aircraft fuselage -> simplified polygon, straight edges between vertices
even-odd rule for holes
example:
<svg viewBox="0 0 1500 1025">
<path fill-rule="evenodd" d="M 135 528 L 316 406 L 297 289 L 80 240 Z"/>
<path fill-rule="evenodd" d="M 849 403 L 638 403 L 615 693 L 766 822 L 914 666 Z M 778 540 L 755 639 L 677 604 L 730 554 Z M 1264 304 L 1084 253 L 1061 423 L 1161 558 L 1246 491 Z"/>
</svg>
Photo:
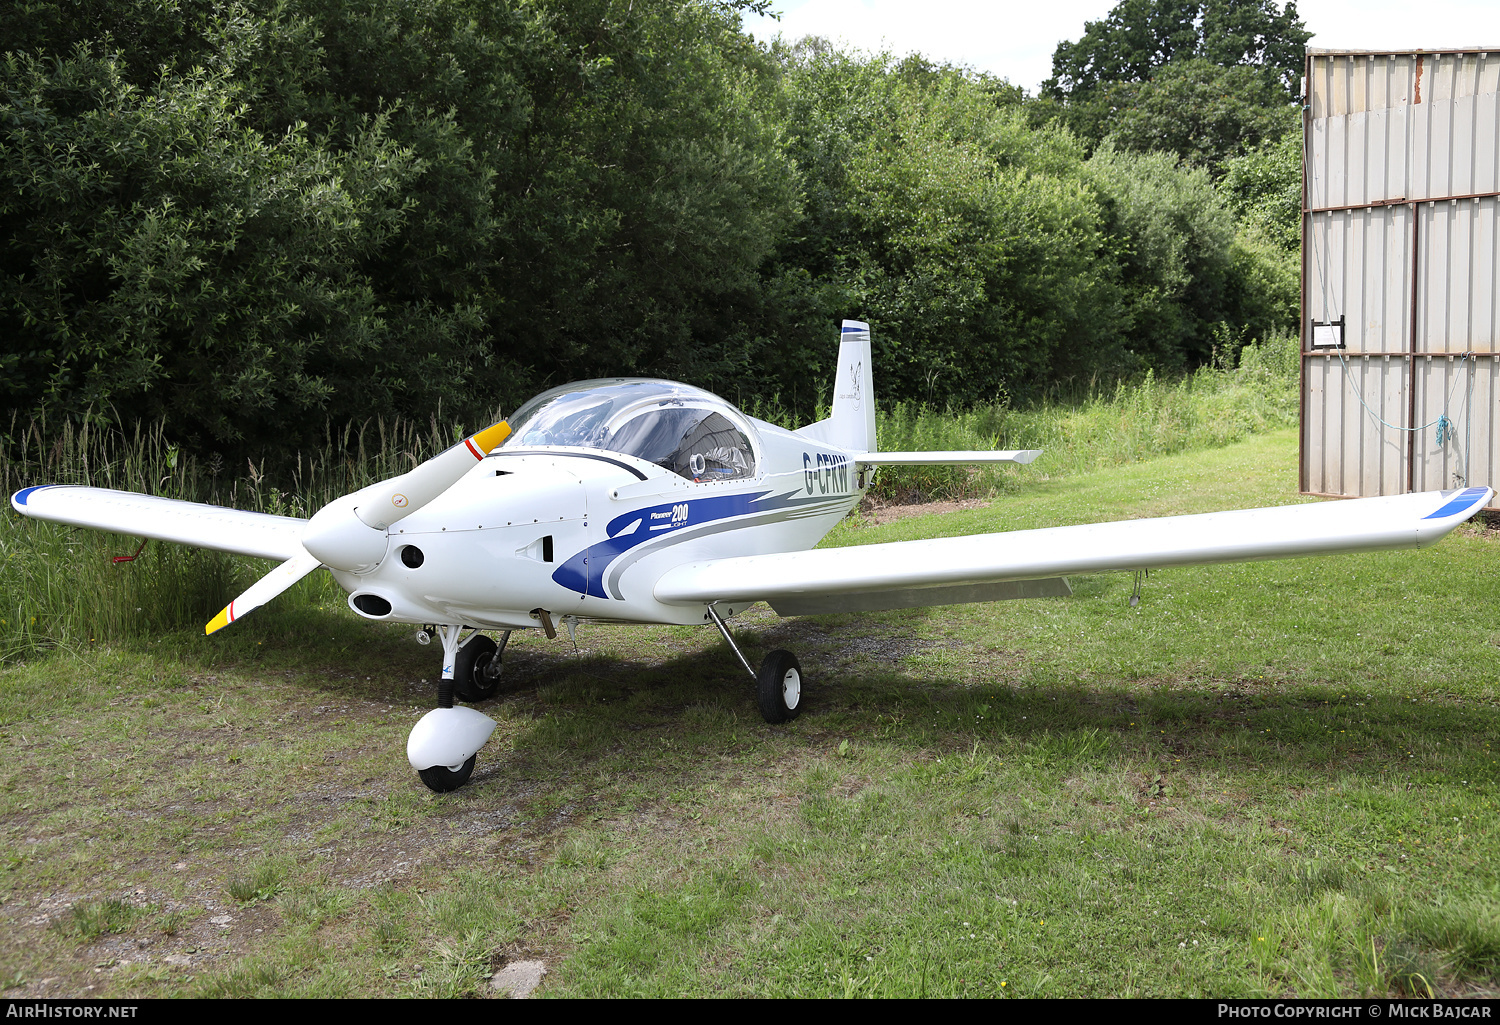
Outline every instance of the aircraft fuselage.
<svg viewBox="0 0 1500 1025">
<path fill-rule="evenodd" d="M 376 566 L 365 574 L 333 570 L 353 610 L 368 620 L 417 623 L 463 622 L 480 628 L 509 629 L 539 626 L 537 611 L 595 621 L 696 624 L 707 620 L 703 605 L 671 605 L 655 599 L 652 586 L 666 570 L 696 560 L 805 550 L 816 544 L 863 496 L 862 482 L 848 453 L 749 417 L 757 473 L 744 479 L 696 481 L 631 454 L 563 446 L 502 447 L 488 455 L 437 500 L 398 521 L 386 534 L 387 550 Z M 730 616 L 741 607 L 718 610 Z"/>
</svg>

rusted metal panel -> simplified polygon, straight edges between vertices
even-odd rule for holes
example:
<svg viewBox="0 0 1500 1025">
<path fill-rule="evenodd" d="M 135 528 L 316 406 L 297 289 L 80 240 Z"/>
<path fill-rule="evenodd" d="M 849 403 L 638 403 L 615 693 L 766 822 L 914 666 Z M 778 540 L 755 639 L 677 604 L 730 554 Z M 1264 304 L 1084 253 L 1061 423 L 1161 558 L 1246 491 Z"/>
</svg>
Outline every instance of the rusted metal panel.
<svg viewBox="0 0 1500 1025">
<path fill-rule="evenodd" d="M 1494 482 L 1500 464 L 1500 197 L 1500 46 L 1459 51 L 1398 53 L 1308 51 L 1304 132 L 1302 491 L 1321 494 L 1375 495 Z M 1343 319 L 1343 351 L 1314 351 L 1315 325 Z"/>
</svg>

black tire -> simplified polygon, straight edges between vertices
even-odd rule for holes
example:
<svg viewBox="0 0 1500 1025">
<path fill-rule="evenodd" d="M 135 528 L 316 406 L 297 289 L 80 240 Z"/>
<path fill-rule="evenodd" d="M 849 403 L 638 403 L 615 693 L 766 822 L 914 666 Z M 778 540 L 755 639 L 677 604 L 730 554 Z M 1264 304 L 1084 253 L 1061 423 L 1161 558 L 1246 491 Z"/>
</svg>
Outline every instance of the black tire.
<svg viewBox="0 0 1500 1025">
<path fill-rule="evenodd" d="M 499 647 L 492 639 L 477 633 L 456 653 L 454 668 L 455 696 L 460 700 L 471 703 L 487 700 L 498 692 L 500 685 L 500 676 L 490 678 L 484 674 L 496 656 Z"/>
<path fill-rule="evenodd" d="M 768 654 L 763 662 L 757 677 L 759 708 L 766 723 L 774 724 L 786 722 L 796 718 L 802 708 L 802 679 L 800 663 L 790 652 L 779 649 Z"/>
<path fill-rule="evenodd" d="M 445 793 L 453 791 L 464 785 L 471 777 L 476 764 L 477 754 L 471 755 L 457 771 L 445 766 L 435 766 L 417 771 L 419 776 L 424 784 L 431 790 L 438 793 Z"/>
</svg>

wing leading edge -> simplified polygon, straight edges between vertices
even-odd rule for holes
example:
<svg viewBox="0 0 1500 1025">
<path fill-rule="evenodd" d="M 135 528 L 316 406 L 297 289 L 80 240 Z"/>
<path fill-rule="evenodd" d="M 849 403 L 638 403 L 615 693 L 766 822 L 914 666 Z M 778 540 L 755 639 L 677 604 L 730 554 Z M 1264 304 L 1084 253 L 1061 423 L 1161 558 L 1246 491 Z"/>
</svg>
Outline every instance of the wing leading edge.
<svg viewBox="0 0 1500 1025">
<path fill-rule="evenodd" d="M 963 586 L 1045 580 L 1069 574 L 1269 559 L 1387 549 L 1420 548 L 1439 539 L 1487 504 L 1494 492 L 1485 486 L 1462 490 L 1063 527 L 701 561 L 674 568 L 663 575 L 654 588 L 657 599 L 670 604 L 766 601 L 781 610 L 836 611 L 843 596 L 849 610 L 917 605 L 918 591 L 930 589 L 933 604 L 995 600 L 1001 593 Z M 879 605 L 882 594 L 900 604 Z"/>
<path fill-rule="evenodd" d="M 284 561 L 306 555 L 300 541 L 305 520 L 106 489 L 71 485 L 45 485 L 24 489 L 11 497 L 15 511 L 35 518 L 134 536 L 175 542 L 232 553 Z"/>
</svg>

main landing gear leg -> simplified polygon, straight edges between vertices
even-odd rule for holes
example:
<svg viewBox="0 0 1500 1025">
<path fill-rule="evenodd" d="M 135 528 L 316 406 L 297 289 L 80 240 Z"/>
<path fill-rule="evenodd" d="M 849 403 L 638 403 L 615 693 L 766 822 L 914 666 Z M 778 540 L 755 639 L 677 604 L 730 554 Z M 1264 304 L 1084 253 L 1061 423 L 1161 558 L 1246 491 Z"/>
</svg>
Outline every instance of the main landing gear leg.
<svg viewBox="0 0 1500 1025">
<path fill-rule="evenodd" d="M 779 724 L 796 718 L 801 709 L 802 678 L 800 664 L 793 654 L 781 649 L 774 650 L 767 655 L 758 673 L 752 669 L 712 604 L 707 607 L 707 612 L 734 653 L 756 684 L 759 708 L 765 721 L 770 724 Z"/>
<path fill-rule="evenodd" d="M 407 747 L 408 760 L 426 786 L 436 792 L 449 792 L 469 781 L 476 763 L 478 750 L 485 744 L 496 726 L 494 721 L 477 710 L 454 706 L 455 692 L 467 681 L 458 679 L 455 667 L 467 667 L 466 676 L 483 677 L 491 662 L 499 662 L 495 644 L 477 633 L 471 634 L 467 644 L 460 644 L 463 626 L 439 625 L 437 630 L 443 646 L 443 673 L 438 688 L 438 705 L 417 723 L 409 735 Z M 479 641 L 481 651 L 464 654 Z"/>
</svg>

